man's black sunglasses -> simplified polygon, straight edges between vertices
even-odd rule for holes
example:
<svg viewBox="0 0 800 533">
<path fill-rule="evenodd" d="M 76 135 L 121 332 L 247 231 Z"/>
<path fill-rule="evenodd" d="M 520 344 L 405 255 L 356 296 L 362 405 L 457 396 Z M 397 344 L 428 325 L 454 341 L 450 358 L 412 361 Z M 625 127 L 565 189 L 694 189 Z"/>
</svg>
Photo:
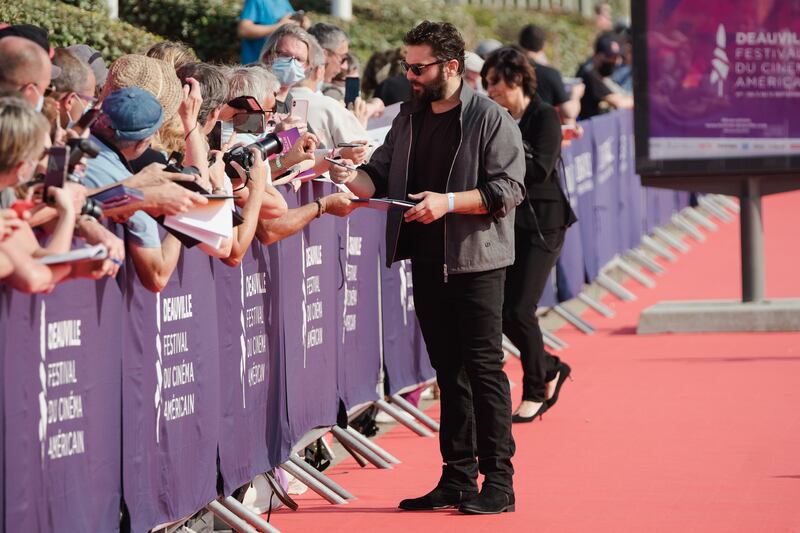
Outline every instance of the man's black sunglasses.
<svg viewBox="0 0 800 533">
<path fill-rule="evenodd" d="M 441 64 L 447 62 L 447 60 L 439 60 L 434 62 L 426 64 L 409 64 L 405 61 L 401 61 L 400 64 L 401 66 L 406 72 L 410 70 L 414 75 L 418 76 L 422 75 L 424 69 L 430 66 Z"/>
</svg>

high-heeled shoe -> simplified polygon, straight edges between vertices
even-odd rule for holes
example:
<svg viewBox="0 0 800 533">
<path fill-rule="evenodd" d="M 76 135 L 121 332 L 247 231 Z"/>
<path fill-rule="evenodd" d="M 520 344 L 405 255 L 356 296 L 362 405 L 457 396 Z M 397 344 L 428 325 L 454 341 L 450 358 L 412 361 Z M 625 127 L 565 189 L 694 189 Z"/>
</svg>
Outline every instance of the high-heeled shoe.
<svg viewBox="0 0 800 533">
<path fill-rule="evenodd" d="M 528 423 L 533 421 L 537 417 L 541 418 L 543 414 L 547 411 L 549 407 L 546 402 L 543 402 L 537 412 L 530 416 L 522 416 L 518 414 L 512 414 L 512 423 Z"/>
<path fill-rule="evenodd" d="M 545 402 L 548 408 L 552 408 L 558 400 L 560 391 L 564 382 L 565 382 L 568 377 L 572 381 L 571 372 L 571 367 L 563 362 L 559 362 L 559 374 L 558 381 L 555 388 L 553 396 Z"/>
</svg>

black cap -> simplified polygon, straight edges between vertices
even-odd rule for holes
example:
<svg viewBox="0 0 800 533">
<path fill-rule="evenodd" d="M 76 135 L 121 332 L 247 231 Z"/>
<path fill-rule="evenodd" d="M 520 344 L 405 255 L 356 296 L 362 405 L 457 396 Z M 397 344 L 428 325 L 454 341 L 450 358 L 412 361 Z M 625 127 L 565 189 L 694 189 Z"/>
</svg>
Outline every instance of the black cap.
<svg viewBox="0 0 800 533">
<path fill-rule="evenodd" d="M 20 24 L 18 25 L 13 25 L 0 29 L 0 38 L 11 36 L 16 36 L 25 38 L 34 42 L 44 49 L 48 56 L 51 56 L 51 50 L 49 40 L 49 36 L 47 30 L 39 26 L 28 24 Z"/>
<path fill-rule="evenodd" d="M 620 42 L 611 34 L 603 34 L 596 39 L 595 46 L 595 54 L 604 54 L 608 56 L 618 56 L 621 52 Z"/>
<path fill-rule="evenodd" d="M 50 45 L 48 31 L 42 27 L 30 24 L 13 25 L 0 29 L 0 39 L 11 36 L 21 37 L 29 40 L 37 44 L 47 53 L 49 58 L 52 59 L 54 52 Z M 53 64 L 52 69 L 51 78 L 56 79 L 62 70 L 57 66 Z"/>
</svg>

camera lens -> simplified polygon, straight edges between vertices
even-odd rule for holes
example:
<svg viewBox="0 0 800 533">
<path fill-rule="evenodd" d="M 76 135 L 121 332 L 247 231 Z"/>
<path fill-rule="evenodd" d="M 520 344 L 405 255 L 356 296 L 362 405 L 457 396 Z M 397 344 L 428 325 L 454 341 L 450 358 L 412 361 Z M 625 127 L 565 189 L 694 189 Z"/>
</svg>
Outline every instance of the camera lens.
<svg viewBox="0 0 800 533">
<path fill-rule="evenodd" d="M 80 213 L 94 217 L 95 219 L 99 219 L 102 217 L 103 213 L 102 209 L 99 203 L 92 199 L 87 198 Z"/>
<path fill-rule="evenodd" d="M 265 160 L 272 155 L 280 153 L 283 149 L 282 143 L 278 136 L 272 133 L 250 145 L 252 147 L 256 147 L 261 151 L 262 157 Z"/>
</svg>

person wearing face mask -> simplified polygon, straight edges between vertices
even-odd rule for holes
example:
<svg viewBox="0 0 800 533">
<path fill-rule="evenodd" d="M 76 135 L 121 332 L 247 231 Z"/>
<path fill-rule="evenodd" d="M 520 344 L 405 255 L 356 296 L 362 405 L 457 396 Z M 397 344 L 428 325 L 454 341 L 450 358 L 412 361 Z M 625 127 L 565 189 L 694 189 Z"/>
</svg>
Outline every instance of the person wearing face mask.
<svg viewBox="0 0 800 533">
<path fill-rule="evenodd" d="M 80 118 L 83 114 L 94 106 L 95 101 L 94 94 L 96 82 L 94 73 L 88 64 L 79 59 L 66 48 L 57 48 L 53 60 L 53 64 L 59 66 L 61 72 L 58 78 L 53 81 L 54 90 L 50 95 L 59 102 L 59 111 L 60 125 L 66 129 L 70 129 Z"/>
<path fill-rule="evenodd" d="M 344 107 L 342 103 L 322 93 L 326 70 L 326 60 L 324 51 L 314 38 L 310 43 L 309 67 L 305 79 L 291 89 L 290 94 L 294 100 L 303 100 L 308 101 L 308 107 L 307 120 L 309 128 L 313 131 L 319 140 L 319 148 L 335 149 L 339 143 L 350 143 L 360 140 L 366 145 L 368 135 L 365 129 L 353 113 Z M 365 148 L 355 162 L 360 163 L 365 160 L 367 149 Z M 347 158 L 353 160 L 352 150 L 343 154 Z"/>
<path fill-rule="evenodd" d="M 604 34 L 597 38 L 595 45 L 595 52 L 592 58 L 592 68 L 582 72 L 581 77 L 586 89 L 581 100 L 581 108 L 579 120 L 584 120 L 611 109 L 633 108 L 633 100 L 631 96 L 619 93 L 614 93 L 605 82 L 605 79 L 611 76 L 620 60 L 621 48 L 619 43 L 612 34 Z"/>
<path fill-rule="evenodd" d="M 18 91 L 38 112 L 42 110 L 45 94 L 53 78 L 59 73 L 61 69 L 54 69 L 47 54 L 39 44 L 27 38 L 12 35 L 0 38 L 0 88 Z"/>
<path fill-rule="evenodd" d="M 261 62 L 271 70 L 278 80 L 280 87 L 276 95 L 276 113 L 291 113 L 291 100 L 290 89 L 305 79 L 306 75 L 306 70 L 309 66 L 310 43 L 313 38 L 310 34 L 294 23 L 282 26 L 270 35 L 261 52 Z"/>
</svg>

